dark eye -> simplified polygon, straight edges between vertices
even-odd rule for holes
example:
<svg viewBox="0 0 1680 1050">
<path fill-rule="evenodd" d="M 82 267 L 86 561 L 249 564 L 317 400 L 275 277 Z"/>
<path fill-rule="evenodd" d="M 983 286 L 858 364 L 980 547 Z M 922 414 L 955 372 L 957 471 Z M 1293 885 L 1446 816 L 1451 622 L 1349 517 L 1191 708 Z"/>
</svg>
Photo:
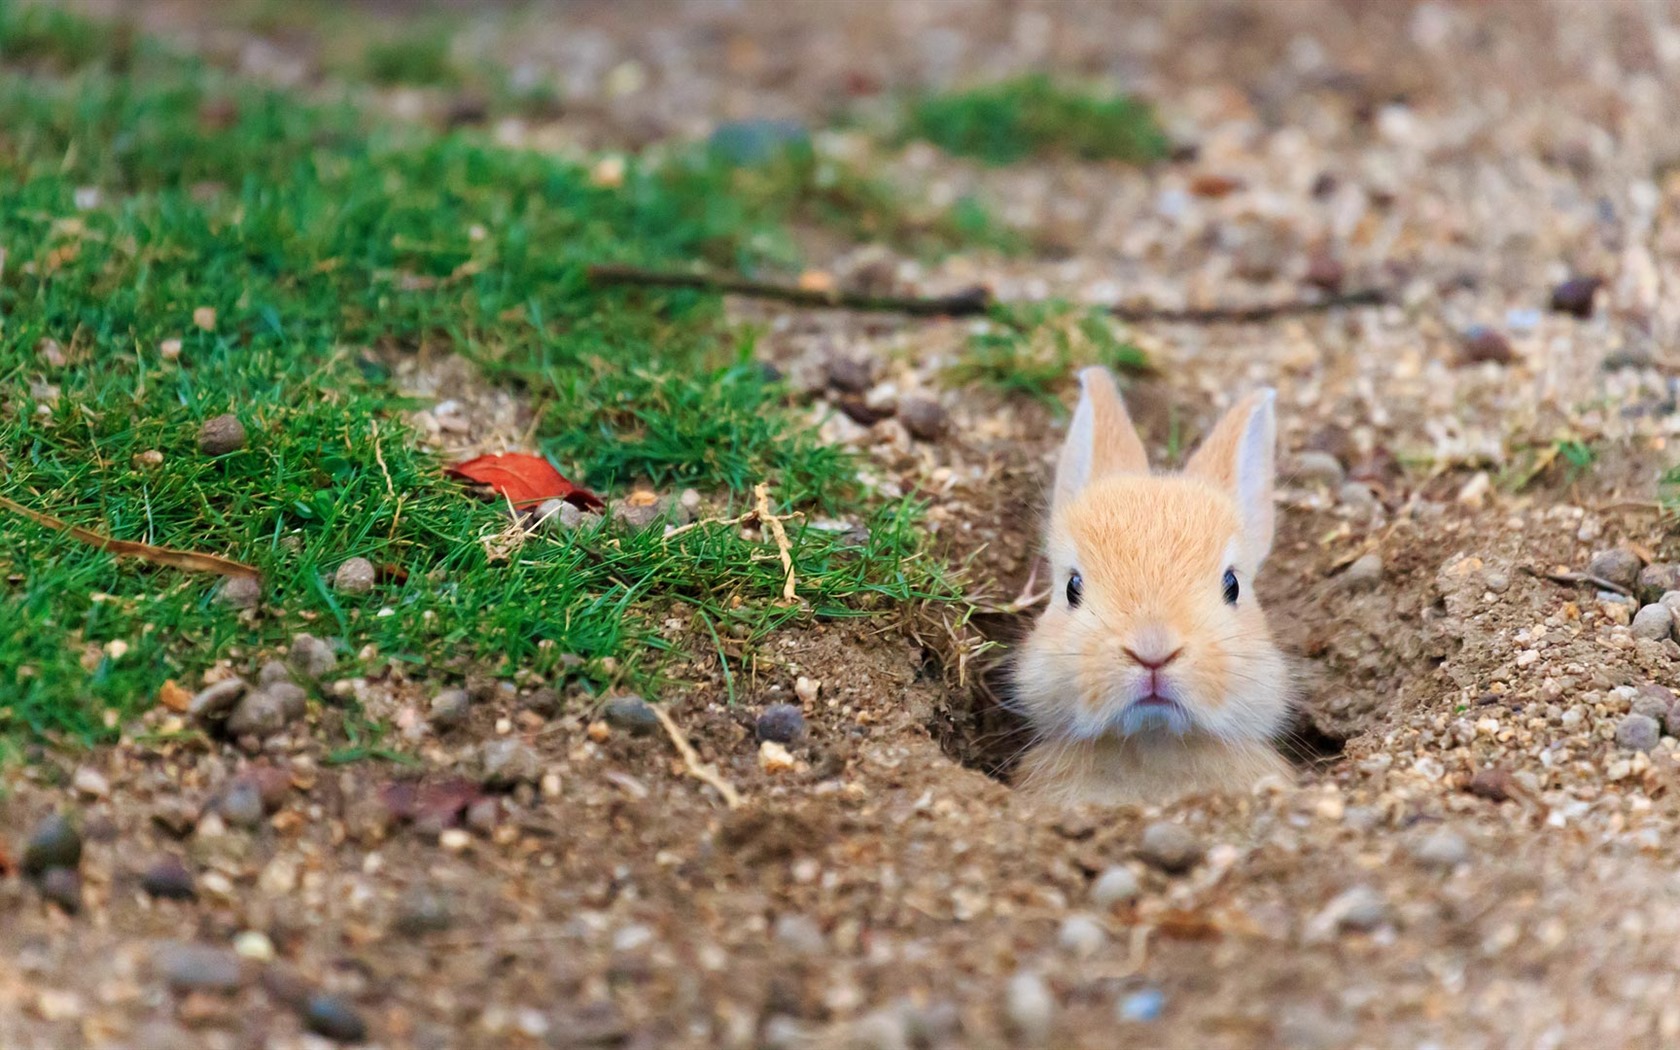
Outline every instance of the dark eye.
<svg viewBox="0 0 1680 1050">
<path fill-rule="evenodd" d="M 1081 602 L 1083 590 L 1082 577 L 1078 572 L 1074 572 L 1069 579 L 1066 589 L 1066 596 L 1070 608 L 1076 608 Z"/>
<path fill-rule="evenodd" d="M 1239 587 L 1236 575 L 1233 569 L 1226 569 L 1223 578 L 1223 596 L 1227 604 L 1235 605 L 1239 596 Z"/>
</svg>

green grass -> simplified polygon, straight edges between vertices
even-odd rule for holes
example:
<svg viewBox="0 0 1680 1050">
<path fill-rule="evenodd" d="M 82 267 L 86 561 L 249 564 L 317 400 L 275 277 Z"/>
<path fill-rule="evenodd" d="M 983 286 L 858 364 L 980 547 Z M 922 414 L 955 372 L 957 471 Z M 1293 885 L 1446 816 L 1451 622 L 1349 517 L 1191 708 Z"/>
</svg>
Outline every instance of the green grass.
<svg viewBox="0 0 1680 1050">
<path fill-rule="evenodd" d="M 373 41 L 366 46 L 364 60 L 367 78 L 375 83 L 388 85 L 399 84 L 422 86 L 450 86 L 459 81 L 461 75 L 450 54 L 450 35 L 442 27 L 428 27 Z"/>
<path fill-rule="evenodd" d="M 1058 301 L 1038 305 L 995 310 L 987 326 L 970 337 L 967 355 L 947 368 L 947 379 L 957 384 L 978 384 L 1008 395 L 1030 397 L 1060 412 L 1066 411 L 1062 396 L 1080 367 L 1101 365 L 1123 375 L 1146 374 L 1150 369 L 1149 359 L 1139 348 L 1118 338 L 1113 319 L 1098 309 L 1081 309 Z"/>
<path fill-rule="evenodd" d="M 0 62 L 0 241 L 8 253 L 0 283 L 0 492 L 28 506 L 119 537 L 237 557 L 264 572 L 265 609 L 247 622 L 213 601 L 216 580 L 119 560 L 21 520 L 0 527 L 0 741 L 109 735 L 112 725 L 150 706 L 163 679 L 191 680 L 218 658 L 242 665 L 304 628 L 424 669 L 466 662 L 657 690 L 684 635 L 661 630 L 670 617 L 686 618 L 698 653 L 712 652 L 714 632 L 746 645 L 793 618 L 867 613 L 953 594 L 944 571 L 921 552 L 915 505 L 875 501 L 859 490 L 850 458 L 817 442 L 781 387 L 751 362 L 751 337 L 724 326 L 717 301 L 699 294 L 598 291 L 583 278 L 587 262 L 764 264 L 784 250 L 792 199 L 761 208 L 728 177 L 631 162 L 621 185 L 597 186 L 586 167 L 492 146 L 473 136 L 367 122 L 359 113 L 243 84 L 140 40 L 129 69 L 115 73 L 92 49 L 51 69 Z M 779 506 L 865 519 L 868 539 L 790 525 L 803 605 L 781 605 L 781 570 L 772 548 L 725 525 L 693 529 L 672 540 L 605 527 L 531 540 L 504 562 L 481 542 L 507 527 L 499 508 L 468 499 L 403 427 L 409 403 L 390 384 L 390 361 L 419 349 L 463 354 L 538 407 L 537 442 L 570 477 L 611 493 L 635 479 L 703 488 L 740 510 L 756 481 L 770 482 Z M 323 580 L 353 554 L 407 571 L 363 598 L 332 593 Z M 195 450 L 201 421 L 235 411 L 252 435 L 246 449 L 212 460 Z M 194 310 L 214 309 L 214 329 L 195 327 Z M 180 338 L 177 360 L 158 348 Z M 68 363 L 51 364 L 50 340 Z"/>
<path fill-rule="evenodd" d="M 952 154 L 974 157 L 991 164 L 1004 165 L 1036 156 L 1065 155 L 1088 160 L 1114 160 L 1141 164 L 1165 158 L 1171 146 L 1148 104 L 1126 96 L 1101 95 L 1062 84 L 1042 75 L 1029 75 L 960 92 L 928 95 L 910 103 L 905 130 L 910 137 L 925 139 Z"/>
</svg>

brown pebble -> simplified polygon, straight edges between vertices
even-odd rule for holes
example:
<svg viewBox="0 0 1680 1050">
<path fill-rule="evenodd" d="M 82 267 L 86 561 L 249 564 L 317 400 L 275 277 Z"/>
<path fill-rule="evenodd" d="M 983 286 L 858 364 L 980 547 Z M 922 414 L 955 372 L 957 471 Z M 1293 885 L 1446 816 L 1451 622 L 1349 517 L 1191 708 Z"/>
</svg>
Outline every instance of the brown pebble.
<svg viewBox="0 0 1680 1050">
<path fill-rule="evenodd" d="M 1592 317 L 1597 292 L 1604 283 L 1602 278 L 1595 276 L 1576 276 L 1564 281 L 1553 290 L 1551 297 L 1551 307 L 1553 311 L 1585 319 Z"/>
<path fill-rule="evenodd" d="M 1470 780 L 1466 789 L 1471 794 L 1495 802 L 1502 802 L 1516 797 L 1520 789 L 1510 771 L 1500 767 L 1493 767 L 1478 771 Z"/>
<path fill-rule="evenodd" d="M 1346 270 L 1342 263 L 1327 251 L 1317 251 L 1310 257 L 1306 272 L 1303 277 L 1303 283 L 1328 293 L 1333 294 L 1340 291 L 1346 279 Z"/>
<path fill-rule="evenodd" d="M 852 394 L 864 394 L 873 384 L 873 369 L 869 360 L 840 357 L 833 357 L 826 363 L 825 370 L 828 383 L 837 390 Z"/>
<path fill-rule="evenodd" d="M 930 442 L 938 440 L 945 432 L 948 420 L 946 411 L 938 402 L 929 398 L 909 398 L 899 405 L 898 415 L 906 430 L 916 439 Z"/>
<path fill-rule="evenodd" d="M 204 455 L 219 456 L 244 448 L 247 438 L 246 430 L 238 418 L 232 414 L 223 414 L 206 421 L 202 426 L 198 435 L 198 447 Z"/>
<path fill-rule="evenodd" d="M 1462 340 L 1459 364 L 1476 364 L 1490 362 L 1504 365 L 1518 360 L 1508 340 L 1500 333 L 1492 329 L 1477 325 L 1466 331 Z"/>
</svg>

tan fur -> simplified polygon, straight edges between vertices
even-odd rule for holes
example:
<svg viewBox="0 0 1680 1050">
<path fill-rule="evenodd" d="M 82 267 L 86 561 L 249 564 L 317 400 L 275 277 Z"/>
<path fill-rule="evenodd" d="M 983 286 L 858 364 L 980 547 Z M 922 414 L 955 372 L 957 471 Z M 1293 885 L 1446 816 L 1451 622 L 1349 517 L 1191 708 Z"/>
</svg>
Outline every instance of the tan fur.
<svg viewBox="0 0 1680 1050">
<path fill-rule="evenodd" d="M 1161 801 L 1189 793 L 1248 789 L 1265 777 L 1287 774 L 1287 766 L 1269 743 L 1288 713 L 1288 668 L 1274 646 L 1252 582 L 1271 542 L 1271 401 L 1262 394 L 1245 399 L 1215 427 L 1182 476 L 1143 474 L 1142 445 L 1108 376 L 1086 371 L 1081 405 L 1061 459 L 1047 540 L 1056 591 L 1020 653 L 1016 669 L 1016 701 L 1032 722 L 1040 741 L 1024 760 L 1020 783 L 1029 791 L 1062 801 Z M 1242 591 L 1235 606 L 1224 602 L 1222 579 L 1227 568 L 1235 569 Z M 1084 584 L 1079 606 L 1071 607 L 1062 590 L 1075 570 Z M 1151 698 L 1163 691 L 1177 704 L 1169 723 Z M 1139 661 L 1169 657 L 1158 671 Z M 1080 412 L 1088 412 L 1093 426 L 1080 431 Z"/>
</svg>

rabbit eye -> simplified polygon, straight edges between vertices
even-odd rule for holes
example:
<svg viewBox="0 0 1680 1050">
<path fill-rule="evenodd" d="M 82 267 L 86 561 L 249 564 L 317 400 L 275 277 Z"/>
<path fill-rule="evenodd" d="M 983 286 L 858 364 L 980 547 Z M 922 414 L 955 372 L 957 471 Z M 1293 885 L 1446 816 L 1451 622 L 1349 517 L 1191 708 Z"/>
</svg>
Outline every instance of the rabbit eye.
<svg viewBox="0 0 1680 1050">
<path fill-rule="evenodd" d="M 1082 598 L 1083 586 L 1081 574 L 1076 571 L 1071 575 L 1066 588 L 1066 597 L 1070 608 L 1077 608 Z"/>
<path fill-rule="evenodd" d="M 1226 569 L 1223 578 L 1223 596 L 1227 604 L 1235 605 L 1239 596 L 1239 587 L 1236 575 L 1233 569 Z"/>
</svg>

